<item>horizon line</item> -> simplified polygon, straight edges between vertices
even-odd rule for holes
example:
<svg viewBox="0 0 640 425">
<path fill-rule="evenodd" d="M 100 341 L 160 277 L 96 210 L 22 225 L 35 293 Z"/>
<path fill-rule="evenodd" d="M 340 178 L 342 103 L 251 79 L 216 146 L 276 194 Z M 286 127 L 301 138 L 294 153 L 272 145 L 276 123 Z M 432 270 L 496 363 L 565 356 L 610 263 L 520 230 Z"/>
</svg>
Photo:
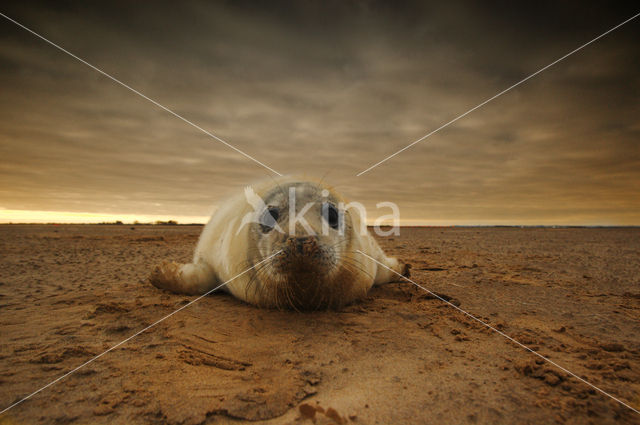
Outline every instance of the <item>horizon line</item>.
<svg viewBox="0 0 640 425">
<path fill-rule="evenodd" d="M 206 224 L 212 215 L 146 214 L 115 213 L 76 212 L 70 211 L 22 210 L 4 209 L 0 207 L 0 224 L 114 224 L 119 223 L 131 225 L 140 224 L 149 224 L 174 222 L 181 225 Z M 640 223 L 621 223 L 616 220 L 583 221 L 576 218 L 572 220 L 559 218 L 553 221 L 549 219 L 493 219 L 487 218 L 463 219 L 406 218 L 400 219 L 399 227 L 494 227 L 498 226 L 521 227 L 638 227 Z M 379 224 L 384 227 L 392 226 L 394 222 L 384 220 Z M 376 218 L 372 218 L 366 221 L 368 226 L 376 225 Z M 211 213 L 217 209 L 213 207 Z"/>
<path fill-rule="evenodd" d="M 480 228 L 484 227 L 489 228 L 501 227 L 512 228 L 640 228 L 640 224 L 636 225 L 596 224 L 402 224 L 396 227 L 405 228 L 452 228 L 456 227 L 467 228 Z M 35 226 L 39 225 L 44 226 L 201 226 L 205 227 L 206 223 L 190 222 L 185 222 L 181 223 L 174 220 L 167 221 L 147 222 L 124 222 L 120 221 L 112 222 L 0 222 L 0 226 Z M 393 227 L 391 224 L 380 224 L 380 228 L 388 228 Z M 367 227 L 375 227 L 375 224 L 367 224 Z"/>
</svg>

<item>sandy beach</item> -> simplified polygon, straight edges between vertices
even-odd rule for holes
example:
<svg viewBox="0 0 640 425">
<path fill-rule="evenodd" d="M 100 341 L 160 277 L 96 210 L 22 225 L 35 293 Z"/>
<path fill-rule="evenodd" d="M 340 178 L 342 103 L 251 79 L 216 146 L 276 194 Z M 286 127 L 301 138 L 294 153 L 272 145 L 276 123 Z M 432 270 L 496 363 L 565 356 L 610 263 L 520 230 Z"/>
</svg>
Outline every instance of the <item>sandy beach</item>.
<svg viewBox="0 0 640 425">
<path fill-rule="evenodd" d="M 510 341 L 410 283 L 400 282 L 373 289 L 367 298 L 338 312 L 299 313 L 256 309 L 222 293 L 207 296 L 37 394 L 0 416 L 2 424 L 130 423 L 167 424 L 211 424 L 255 421 L 271 424 L 427 424 L 495 423 L 623 424 L 640 423 L 640 415 Z M 640 410 L 640 228 L 403 228 L 399 237 L 379 239 L 384 249 L 413 265 L 411 279 L 634 408 Z M 176 295 L 153 288 L 146 280 L 151 269 L 162 260 L 189 261 L 201 226 L 1 225 L 0 230 L 0 408 L 7 407 L 196 298 Z"/>
</svg>

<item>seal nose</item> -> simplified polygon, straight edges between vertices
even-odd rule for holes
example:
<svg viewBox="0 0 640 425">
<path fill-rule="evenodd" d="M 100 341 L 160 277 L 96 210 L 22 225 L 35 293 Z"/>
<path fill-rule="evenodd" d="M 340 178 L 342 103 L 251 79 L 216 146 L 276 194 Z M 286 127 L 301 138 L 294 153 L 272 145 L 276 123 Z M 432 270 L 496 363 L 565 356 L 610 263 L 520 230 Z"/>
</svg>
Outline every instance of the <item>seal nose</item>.
<svg viewBox="0 0 640 425">
<path fill-rule="evenodd" d="M 291 250 L 295 253 L 299 255 L 307 255 L 311 254 L 316 250 L 317 246 L 317 242 L 315 236 L 307 236 L 303 237 L 289 237 L 287 242 Z"/>
</svg>

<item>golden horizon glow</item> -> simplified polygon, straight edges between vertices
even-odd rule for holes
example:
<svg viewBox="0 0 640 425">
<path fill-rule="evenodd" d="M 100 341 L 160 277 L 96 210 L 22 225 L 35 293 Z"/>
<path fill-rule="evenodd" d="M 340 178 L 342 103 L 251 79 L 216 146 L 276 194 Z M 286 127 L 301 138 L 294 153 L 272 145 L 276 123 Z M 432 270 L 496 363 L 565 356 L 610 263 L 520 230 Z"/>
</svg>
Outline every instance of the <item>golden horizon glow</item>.
<svg viewBox="0 0 640 425">
<path fill-rule="evenodd" d="M 124 214 L 85 212 L 53 211 L 20 210 L 0 209 L 0 223 L 6 224 L 10 223 L 21 224 L 43 223 L 82 224 L 110 223 L 118 221 L 129 224 L 134 222 L 145 223 L 153 223 L 157 221 L 166 221 L 173 220 L 183 224 L 189 224 L 194 223 L 203 224 L 207 222 L 209 218 L 208 216 L 190 216 L 168 215 L 132 214 Z"/>
<path fill-rule="evenodd" d="M 160 215 L 146 214 L 61 211 L 26 210 L 4 209 L 0 208 L 0 224 L 92 224 L 121 222 L 125 224 L 132 224 L 136 222 L 141 224 L 154 223 L 158 221 L 175 221 L 180 224 L 206 224 L 211 216 Z M 538 225 L 545 226 L 625 226 L 617 223 L 585 223 L 580 221 L 562 222 L 555 220 L 523 220 L 519 221 L 507 220 L 452 220 L 436 219 L 402 218 L 398 221 L 400 226 L 434 226 L 438 227 L 461 226 L 534 226 Z M 368 226 L 377 225 L 375 217 L 366 220 Z M 390 221 L 382 221 L 381 226 L 389 226 L 394 224 Z"/>
</svg>

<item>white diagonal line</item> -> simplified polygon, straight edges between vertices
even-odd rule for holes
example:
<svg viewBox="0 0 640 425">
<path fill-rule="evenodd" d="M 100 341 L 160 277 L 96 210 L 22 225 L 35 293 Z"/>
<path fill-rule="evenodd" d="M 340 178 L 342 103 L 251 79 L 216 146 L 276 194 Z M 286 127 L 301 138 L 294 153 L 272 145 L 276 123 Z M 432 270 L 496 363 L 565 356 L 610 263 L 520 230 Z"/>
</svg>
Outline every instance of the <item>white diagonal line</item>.
<svg viewBox="0 0 640 425">
<path fill-rule="evenodd" d="M 514 343 L 532 353 L 584 383 L 628 408 L 636 413 L 640 414 L 640 411 L 636 409 L 612 395 L 587 381 L 579 376 L 523 344 L 501 331 L 483 321 L 452 303 L 446 300 L 437 294 L 424 287 L 407 277 L 399 273 L 365 253 L 359 250 L 355 250 L 365 256 L 421 289 L 459 311 L 493 331 L 499 334 Z"/>
<path fill-rule="evenodd" d="M 232 281 L 248 272 L 263 263 L 269 260 L 282 251 L 278 251 L 223 283 L 219 285 L 174 311 L 134 334 L 84 363 L 61 376 L 35 391 L 0 411 L 0 415 L 37 394 L 47 388 L 51 386 L 89 364 L 132 339 L 150 329 L 170 317 L 193 304 L 203 298 Z"/>
<path fill-rule="evenodd" d="M 205 134 L 221 143 L 279 176 L 283 175 L 256 159 L 252 156 L 237 148 L 221 138 L 206 130 L 196 124 L 150 98 L 102 70 L 82 59 L 41 35 L 6 15 L 0 12 L 1 16 L 27 31 L 49 44 L 84 64 L 120 85 L 174 116 Z"/>
<path fill-rule="evenodd" d="M 634 19 L 640 16 L 640 12 L 586 43 L 582 45 L 535 72 L 504 90 L 486 100 L 455 118 L 416 140 L 408 145 L 371 166 L 363 171 L 357 174 L 358 177 L 399 154 L 436 133 L 483 106 L 530 79 L 549 68 L 591 44 Z"/>
</svg>

